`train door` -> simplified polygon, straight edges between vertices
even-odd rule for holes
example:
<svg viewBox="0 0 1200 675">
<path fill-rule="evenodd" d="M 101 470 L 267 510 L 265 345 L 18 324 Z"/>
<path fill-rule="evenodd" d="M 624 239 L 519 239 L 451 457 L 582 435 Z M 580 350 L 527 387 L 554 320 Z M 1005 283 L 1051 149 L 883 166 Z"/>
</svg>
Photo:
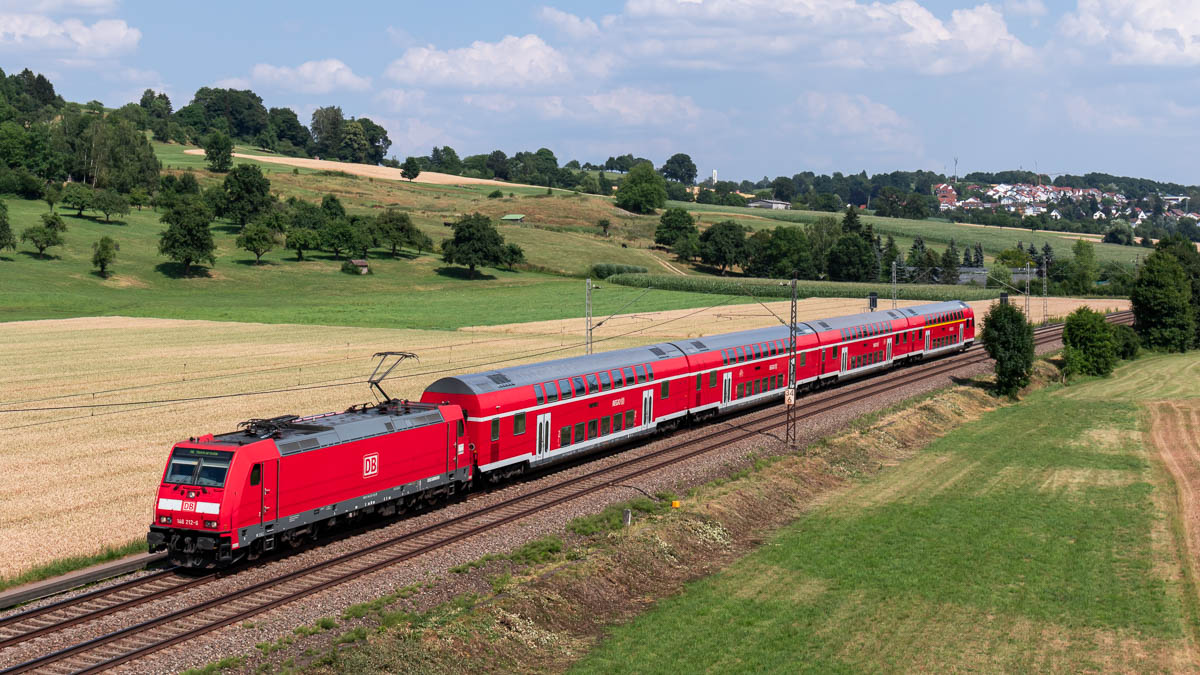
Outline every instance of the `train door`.
<svg viewBox="0 0 1200 675">
<path fill-rule="evenodd" d="M 654 389 L 643 391 L 642 410 L 642 424 L 645 426 L 652 425 L 654 420 L 653 415 L 653 403 Z"/>
<path fill-rule="evenodd" d="M 893 338 L 889 337 L 886 341 L 886 362 L 889 363 L 893 360 Z"/>
<path fill-rule="evenodd" d="M 924 331 L 924 351 L 930 351 L 931 341 L 930 330 L 927 327 Z"/>
<path fill-rule="evenodd" d="M 259 490 L 260 506 L 260 523 L 268 527 L 269 532 L 277 517 L 278 489 L 278 459 L 266 461 L 253 467 L 258 470 L 260 480 L 255 489 L 253 470 L 251 479 L 252 489 Z"/>
<path fill-rule="evenodd" d="M 958 328 L 958 337 L 957 341 L 960 346 L 963 342 L 964 325 L 961 323 L 959 323 Z"/>
<path fill-rule="evenodd" d="M 848 348 L 844 346 L 841 349 L 841 371 L 844 372 L 848 369 Z"/>
<path fill-rule="evenodd" d="M 722 387 L 722 403 L 727 404 L 731 401 L 732 389 L 732 372 L 727 372 L 723 374 Z"/>
<path fill-rule="evenodd" d="M 537 416 L 537 455 L 540 457 L 550 450 L 551 429 L 550 413 L 545 413 Z"/>
</svg>

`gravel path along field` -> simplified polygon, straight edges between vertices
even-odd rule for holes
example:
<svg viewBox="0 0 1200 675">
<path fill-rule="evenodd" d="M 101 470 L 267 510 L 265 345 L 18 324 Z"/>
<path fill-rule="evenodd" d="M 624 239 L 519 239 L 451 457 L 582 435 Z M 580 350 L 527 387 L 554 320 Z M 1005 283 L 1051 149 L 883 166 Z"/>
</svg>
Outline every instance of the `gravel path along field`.
<svg viewBox="0 0 1200 675">
<path fill-rule="evenodd" d="M 372 165 L 324 160 L 290 157 L 275 155 L 263 155 L 240 153 L 234 152 L 233 157 L 321 171 L 340 171 L 345 173 L 388 180 L 407 181 L 402 175 L 401 169 Z M 496 180 L 466 177 L 434 172 L 422 171 L 413 182 L 444 185 L 493 185 L 501 187 L 545 187 L 527 185 Z M 197 155 L 204 155 L 204 149 L 186 149 L 184 154 Z"/>
</svg>

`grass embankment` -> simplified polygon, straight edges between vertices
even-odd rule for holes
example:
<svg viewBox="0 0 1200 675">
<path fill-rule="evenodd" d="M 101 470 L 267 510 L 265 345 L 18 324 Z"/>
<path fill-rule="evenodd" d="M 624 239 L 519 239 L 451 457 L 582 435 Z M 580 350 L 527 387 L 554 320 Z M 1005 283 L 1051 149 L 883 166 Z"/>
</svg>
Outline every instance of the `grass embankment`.
<svg viewBox="0 0 1200 675">
<path fill-rule="evenodd" d="M 1151 359 L 1123 366 L 1112 378 L 1034 393 L 1022 404 L 1000 409 L 928 446 L 917 458 L 839 496 L 721 574 L 703 580 L 625 626 L 579 664 L 577 672 L 672 672 L 678 665 L 719 670 L 791 671 L 936 670 L 1171 670 L 1195 666 L 1190 649 L 1196 634 L 1193 592 L 1181 571 L 1181 548 L 1172 533 L 1174 487 L 1143 440 L 1145 418 L 1138 403 L 1148 398 L 1200 394 L 1197 377 L 1179 383 L 1179 369 L 1194 370 L 1200 360 L 1191 355 Z"/>
</svg>

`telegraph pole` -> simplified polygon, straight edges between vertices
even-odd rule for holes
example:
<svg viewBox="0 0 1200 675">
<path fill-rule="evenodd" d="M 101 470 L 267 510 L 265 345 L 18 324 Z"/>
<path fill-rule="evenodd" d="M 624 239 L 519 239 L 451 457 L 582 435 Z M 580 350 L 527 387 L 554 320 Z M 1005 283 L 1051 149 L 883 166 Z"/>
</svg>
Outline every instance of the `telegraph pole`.
<svg viewBox="0 0 1200 675">
<path fill-rule="evenodd" d="M 790 449 L 797 444 L 795 403 L 796 387 L 796 365 L 797 329 L 797 274 L 794 270 L 791 286 L 791 304 L 789 328 L 788 361 L 788 386 L 785 392 L 786 421 L 785 434 L 785 445 Z"/>
<path fill-rule="evenodd" d="M 592 302 L 591 298 L 593 286 L 590 278 L 587 278 L 585 289 L 585 317 L 586 323 L 585 346 L 585 354 L 592 354 Z"/>
<path fill-rule="evenodd" d="M 891 269 L 892 310 L 897 308 L 897 261 L 893 259 Z"/>
</svg>

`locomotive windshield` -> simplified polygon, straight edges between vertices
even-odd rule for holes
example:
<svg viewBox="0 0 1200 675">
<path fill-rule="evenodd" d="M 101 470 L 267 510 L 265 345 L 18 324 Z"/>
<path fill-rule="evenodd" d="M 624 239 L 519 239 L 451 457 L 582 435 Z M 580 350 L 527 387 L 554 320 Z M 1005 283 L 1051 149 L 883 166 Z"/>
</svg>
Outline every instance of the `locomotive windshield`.
<svg viewBox="0 0 1200 675">
<path fill-rule="evenodd" d="M 233 454 L 232 452 L 217 451 L 191 448 L 175 448 L 163 482 L 184 485 L 192 485 L 206 487 L 223 487 Z"/>
</svg>

